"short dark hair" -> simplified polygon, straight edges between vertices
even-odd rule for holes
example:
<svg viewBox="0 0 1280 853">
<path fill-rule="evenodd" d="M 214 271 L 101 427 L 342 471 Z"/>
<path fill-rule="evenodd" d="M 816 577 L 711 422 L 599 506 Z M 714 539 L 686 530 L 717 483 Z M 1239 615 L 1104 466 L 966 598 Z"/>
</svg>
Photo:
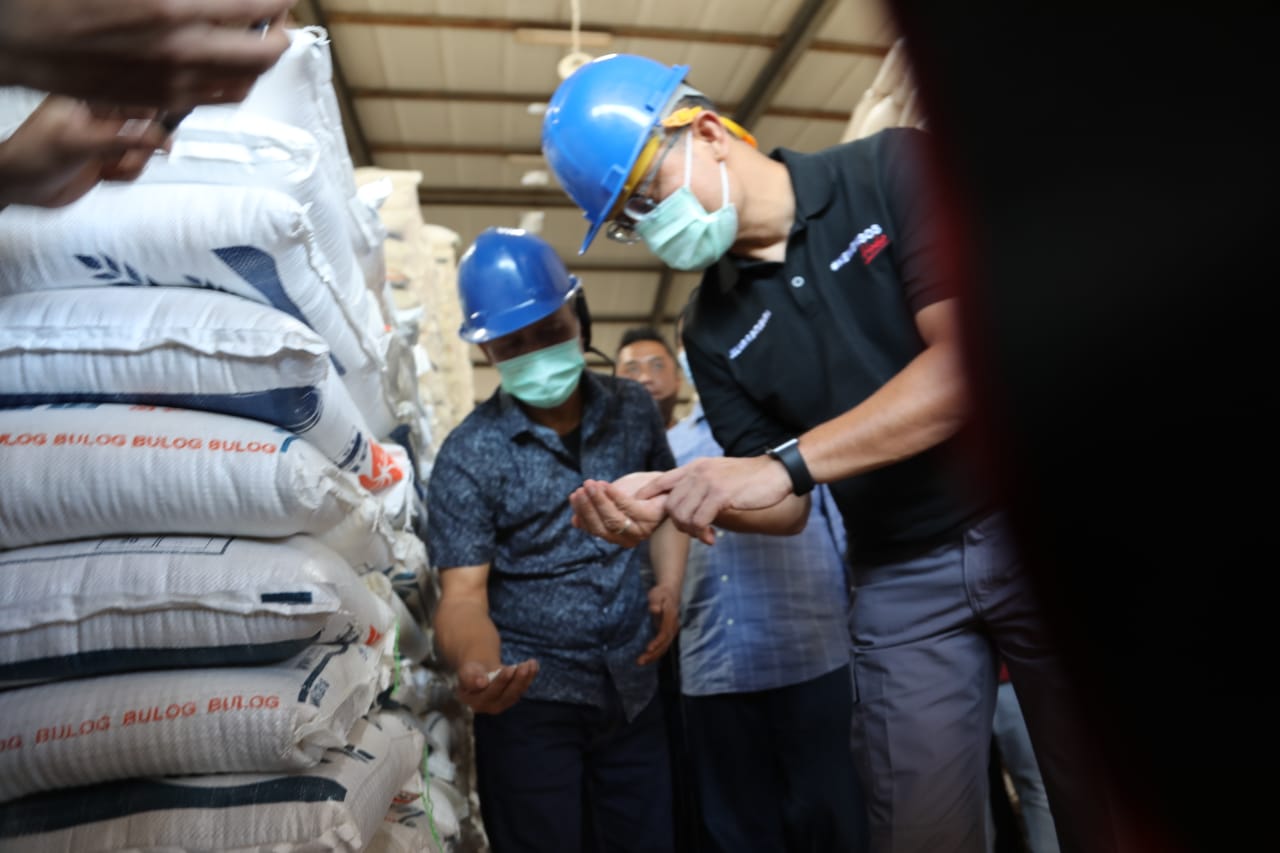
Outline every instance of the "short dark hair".
<svg viewBox="0 0 1280 853">
<path fill-rule="evenodd" d="M 625 329 L 618 347 L 619 352 L 624 348 L 634 343 L 642 341 L 651 341 L 660 343 L 673 358 L 675 357 L 674 351 L 663 335 L 655 328 L 651 326 L 638 326 Z"/>
</svg>

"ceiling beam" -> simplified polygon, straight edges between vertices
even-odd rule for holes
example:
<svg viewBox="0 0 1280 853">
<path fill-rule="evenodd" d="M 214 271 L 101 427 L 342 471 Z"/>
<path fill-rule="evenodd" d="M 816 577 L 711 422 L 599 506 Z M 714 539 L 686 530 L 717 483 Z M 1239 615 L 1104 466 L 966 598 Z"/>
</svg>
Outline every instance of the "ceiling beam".
<svg viewBox="0 0 1280 853">
<path fill-rule="evenodd" d="M 657 275 L 668 269 L 664 266 L 657 266 L 649 264 L 610 264 L 573 262 L 569 264 L 572 273 L 596 273 L 600 274 L 617 273 L 641 273 Z"/>
<path fill-rule="evenodd" d="M 763 115 L 773 98 L 805 51 L 811 48 L 817 33 L 837 4 L 838 0 L 803 0 L 769 59 L 756 76 L 733 114 L 735 121 L 750 128 Z"/>
<path fill-rule="evenodd" d="M 369 150 L 375 154 L 389 153 L 410 154 L 468 156 L 485 156 L 542 157 L 541 148 L 528 146 L 490 145 L 475 146 L 451 144 L 437 144 L 374 142 L 369 145 Z"/>
<path fill-rule="evenodd" d="M 654 302 L 648 318 L 648 326 L 658 327 L 665 314 L 665 306 L 674 278 L 674 271 L 669 267 L 664 266 L 661 273 L 655 292 Z"/>
<path fill-rule="evenodd" d="M 550 93 L 536 92 L 457 91 L 453 90 L 374 87 L 349 87 L 352 98 L 364 100 L 397 100 L 457 103 L 475 103 L 506 104 L 524 107 L 532 103 L 545 103 L 550 100 Z M 850 112 L 815 109 L 771 106 L 763 112 L 767 116 L 848 123 Z M 720 105 L 725 114 L 732 114 L 738 109 L 738 105 Z"/>
<path fill-rule="evenodd" d="M 459 187 L 419 187 L 419 204 L 429 206 L 492 206 L 530 209 L 545 208 L 576 208 L 574 202 L 560 190 L 542 189 L 494 189 Z"/>
<path fill-rule="evenodd" d="M 336 50 L 331 50 L 331 58 L 333 77 L 332 83 L 338 103 L 342 123 L 349 153 L 355 167 L 370 166 L 373 162 L 367 140 L 357 112 L 340 62 Z M 318 0 L 304 0 L 293 7 L 293 13 L 302 24 L 323 27 L 327 32 L 330 22 Z"/>
<path fill-rule="evenodd" d="M 513 32 L 519 29 L 571 29 L 571 21 L 558 21 L 417 14 L 332 11 L 327 16 L 330 24 L 459 29 Z M 728 31 L 665 28 L 631 25 L 609 25 L 581 22 L 580 30 L 606 33 L 616 38 L 630 38 L 762 47 L 773 50 L 782 44 L 786 36 Z M 888 53 L 889 45 L 813 39 L 808 48 L 817 51 L 883 57 Z"/>
</svg>

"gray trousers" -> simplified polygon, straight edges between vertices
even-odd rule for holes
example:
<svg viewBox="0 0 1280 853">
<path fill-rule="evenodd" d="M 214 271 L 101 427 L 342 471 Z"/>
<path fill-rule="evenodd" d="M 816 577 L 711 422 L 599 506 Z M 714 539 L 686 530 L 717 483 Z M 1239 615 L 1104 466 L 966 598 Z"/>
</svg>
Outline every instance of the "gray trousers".
<svg viewBox="0 0 1280 853">
<path fill-rule="evenodd" d="M 971 527 L 956 544 L 904 562 L 854 567 L 856 591 L 851 615 L 855 699 L 852 745 L 868 804 L 872 853 L 985 853 L 988 849 L 988 767 L 997 684 L 996 649 L 1004 658 L 1016 688 L 1046 786 L 1062 849 L 1071 853 L 1104 853 L 1119 849 L 1118 829 L 1112 822 L 1109 781 L 1081 722 L 1059 652 L 1046 632 L 1029 580 L 1017 559 L 1002 515 L 996 514 Z"/>
</svg>

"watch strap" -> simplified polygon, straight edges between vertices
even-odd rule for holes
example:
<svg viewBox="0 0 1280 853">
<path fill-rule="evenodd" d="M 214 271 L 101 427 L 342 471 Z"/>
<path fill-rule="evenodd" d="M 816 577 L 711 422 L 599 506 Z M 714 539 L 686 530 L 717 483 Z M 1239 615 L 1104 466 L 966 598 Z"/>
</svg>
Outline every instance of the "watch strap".
<svg viewBox="0 0 1280 853">
<path fill-rule="evenodd" d="M 815 482 L 798 448 L 799 439 L 794 437 L 776 446 L 768 449 L 764 453 L 780 462 L 786 469 L 791 480 L 794 494 L 801 496 L 808 494 L 814 487 Z"/>
</svg>

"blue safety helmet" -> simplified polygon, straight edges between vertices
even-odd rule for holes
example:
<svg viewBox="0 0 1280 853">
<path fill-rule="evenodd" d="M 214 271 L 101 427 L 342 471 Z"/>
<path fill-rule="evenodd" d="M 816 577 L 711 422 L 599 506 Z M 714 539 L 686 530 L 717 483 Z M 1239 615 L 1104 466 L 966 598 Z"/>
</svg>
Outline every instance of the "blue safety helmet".
<svg viewBox="0 0 1280 853">
<path fill-rule="evenodd" d="M 583 65 L 559 85 L 551 99 L 542 124 L 542 152 L 561 185 L 583 212 L 590 225 L 579 253 L 584 253 L 614 208 L 648 139 L 690 69 L 684 65 L 666 66 L 654 60 L 636 55 L 610 54 Z"/>
<path fill-rule="evenodd" d="M 503 336 L 543 319 L 574 297 L 580 287 L 579 280 L 568 272 L 553 248 L 541 238 L 525 230 L 491 227 L 482 232 L 461 257 L 457 272 L 457 285 L 463 316 L 459 334 L 467 342 L 481 343 Z"/>
</svg>

